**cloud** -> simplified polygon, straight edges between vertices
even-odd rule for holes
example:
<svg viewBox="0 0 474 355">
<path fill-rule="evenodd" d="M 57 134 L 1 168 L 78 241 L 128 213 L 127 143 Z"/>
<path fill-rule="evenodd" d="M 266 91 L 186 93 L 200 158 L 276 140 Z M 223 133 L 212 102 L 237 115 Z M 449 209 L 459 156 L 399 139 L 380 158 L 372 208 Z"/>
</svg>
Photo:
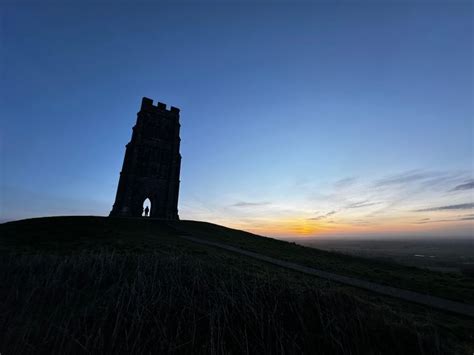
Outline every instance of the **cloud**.
<svg viewBox="0 0 474 355">
<path fill-rule="evenodd" d="M 348 177 L 339 180 L 334 183 L 334 186 L 337 188 L 341 188 L 353 185 L 356 182 L 357 178 L 355 177 Z"/>
<path fill-rule="evenodd" d="M 367 207 L 375 205 L 380 204 L 380 202 L 369 202 L 368 200 L 364 200 L 366 201 L 363 201 L 352 203 L 346 206 L 347 209 L 351 209 Z"/>
<path fill-rule="evenodd" d="M 464 172 L 451 172 L 433 171 L 411 170 L 399 174 L 387 176 L 375 181 L 374 184 L 375 187 L 382 187 L 386 186 L 390 187 L 395 186 L 402 186 L 409 185 L 428 188 L 443 185 L 450 184 L 466 175 Z"/>
<path fill-rule="evenodd" d="M 459 216 L 458 220 L 460 221 L 473 220 L 474 220 L 474 214 L 467 214 Z"/>
<path fill-rule="evenodd" d="M 269 202 L 264 202 L 266 201 L 260 202 L 256 202 L 240 201 L 242 202 L 238 202 L 231 205 L 231 207 L 252 207 L 269 205 L 271 203 Z"/>
<path fill-rule="evenodd" d="M 420 219 L 419 221 L 415 222 L 412 223 L 416 224 L 420 224 L 435 223 L 454 222 L 470 220 L 474 220 L 474 215 L 470 214 L 472 215 L 468 215 L 460 216 L 460 218 L 445 219 L 437 220 L 433 220 L 429 218 Z"/>
<path fill-rule="evenodd" d="M 371 221 L 363 219 L 358 219 L 353 221 L 352 220 L 352 224 L 351 222 L 350 225 L 355 226 L 368 226 L 377 225 L 372 221 Z"/>
<path fill-rule="evenodd" d="M 382 214 L 392 213 L 397 206 L 410 205 L 417 202 L 422 202 L 432 198 L 439 194 L 445 195 L 446 191 L 460 183 L 469 181 L 469 171 L 429 171 L 420 169 L 416 169 L 398 173 L 398 174 L 383 176 L 377 180 L 373 181 L 372 185 L 373 189 L 366 192 L 366 196 L 374 200 L 382 200 L 381 208 L 371 212 L 367 216 L 373 217 Z"/>
<path fill-rule="evenodd" d="M 425 220 L 427 221 L 421 220 L 417 222 L 412 222 L 415 224 L 426 224 L 431 223 L 448 222 L 452 222 L 457 220 L 449 220 L 443 219 L 445 220 Z"/>
<path fill-rule="evenodd" d="M 425 224 L 430 222 L 431 220 L 431 218 L 424 218 L 419 220 L 415 222 L 412 223 L 419 224 Z"/>
<path fill-rule="evenodd" d="M 415 212 L 424 212 L 435 211 L 454 210 L 463 210 L 470 209 L 474 208 L 474 203 L 463 203 L 465 204 L 450 205 L 433 207 L 415 210 Z"/>
<path fill-rule="evenodd" d="M 307 219 L 309 220 L 320 220 L 328 217 L 335 214 L 336 213 L 338 212 L 334 210 L 332 211 L 331 211 L 327 213 L 314 217 L 310 218 Z"/>
<path fill-rule="evenodd" d="M 375 182 L 375 186 L 385 186 L 408 183 L 422 180 L 427 179 L 431 177 L 436 174 L 427 172 L 423 172 L 418 170 L 413 170 L 399 174 L 390 176 L 380 179 Z"/>
<path fill-rule="evenodd" d="M 463 190 L 474 189 L 474 180 L 472 180 L 468 182 L 463 184 L 458 185 L 450 191 L 459 191 Z"/>
</svg>

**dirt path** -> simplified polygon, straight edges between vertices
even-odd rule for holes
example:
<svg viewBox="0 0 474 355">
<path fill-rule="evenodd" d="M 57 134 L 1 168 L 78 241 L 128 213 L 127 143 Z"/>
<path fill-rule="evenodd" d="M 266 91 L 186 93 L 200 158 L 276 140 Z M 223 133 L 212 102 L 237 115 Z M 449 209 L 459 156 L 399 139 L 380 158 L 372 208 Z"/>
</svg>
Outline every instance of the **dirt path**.
<svg viewBox="0 0 474 355">
<path fill-rule="evenodd" d="M 371 291 L 381 294 L 420 304 L 445 311 L 451 312 L 471 317 L 474 317 L 474 305 L 467 304 L 427 295 L 415 292 L 379 284 L 351 277 L 339 275 L 281 260 L 221 243 L 208 241 L 190 236 L 180 235 L 181 238 L 194 242 L 227 250 L 256 259 L 289 269 L 301 272 L 322 278 Z"/>
</svg>

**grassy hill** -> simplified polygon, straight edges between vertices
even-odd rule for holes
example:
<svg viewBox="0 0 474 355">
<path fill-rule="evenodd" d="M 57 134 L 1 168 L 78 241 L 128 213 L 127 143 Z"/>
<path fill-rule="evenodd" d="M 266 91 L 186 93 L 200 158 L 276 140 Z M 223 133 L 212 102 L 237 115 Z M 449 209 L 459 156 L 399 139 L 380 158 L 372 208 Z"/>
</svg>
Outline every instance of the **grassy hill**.
<svg viewBox="0 0 474 355">
<path fill-rule="evenodd" d="M 440 312 L 294 272 L 229 252 L 181 239 L 179 235 L 187 234 L 213 241 L 217 241 L 277 258 L 325 270 L 474 304 L 474 280 L 461 275 L 440 273 L 317 250 L 207 223 L 190 221 L 168 222 L 146 219 L 127 219 L 92 217 L 51 217 L 7 223 L 0 226 L 0 353 L 96 353 L 302 353 L 349 353 L 353 354 L 398 353 L 473 353 L 473 320 Z"/>
</svg>

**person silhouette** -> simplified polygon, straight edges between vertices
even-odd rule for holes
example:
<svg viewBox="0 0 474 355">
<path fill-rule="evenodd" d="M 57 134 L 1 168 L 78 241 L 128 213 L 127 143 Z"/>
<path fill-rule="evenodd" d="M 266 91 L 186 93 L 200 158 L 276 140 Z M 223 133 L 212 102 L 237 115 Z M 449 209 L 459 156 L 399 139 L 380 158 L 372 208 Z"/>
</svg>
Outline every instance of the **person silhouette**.
<svg viewBox="0 0 474 355">
<path fill-rule="evenodd" d="M 148 216 L 149 212 L 149 208 L 147 205 L 144 210 L 146 218 Z"/>
</svg>

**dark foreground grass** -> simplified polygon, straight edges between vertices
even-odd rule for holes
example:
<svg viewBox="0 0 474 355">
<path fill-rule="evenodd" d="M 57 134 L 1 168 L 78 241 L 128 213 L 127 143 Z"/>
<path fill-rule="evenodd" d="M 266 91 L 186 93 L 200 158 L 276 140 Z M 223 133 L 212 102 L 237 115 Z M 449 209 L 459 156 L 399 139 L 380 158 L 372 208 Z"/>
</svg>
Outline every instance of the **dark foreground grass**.
<svg viewBox="0 0 474 355">
<path fill-rule="evenodd" d="M 268 269 L 255 274 L 246 269 L 239 271 L 235 268 L 218 267 L 195 256 L 154 254 L 118 254 L 105 251 L 93 254 L 85 253 L 69 256 L 47 255 L 27 255 L 1 258 L 0 275 L 2 282 L 0 294 L 0 343 L 2 354 L 45 353 L 65 354 L 70 353 L 256 353 L 308 353 L 387 354 L 420 353 L 426 354 L 461 353 L 466 350 L 455 334 L 440 334 L 440 329 L 426 320 L 421 322 L 401 316 L 386 309 L 362 302 L 349 294 L 302 284 L 296 286 L 284 276 L 277 277 Z"/>
<path fill-rule="evenodd" d="M 473 350 L 473 320 L 445 314 L 328 282 L 177 238 L 175 227 L 157 221 L 114 219 L 86 217 L 43 219 L 0 225 L 0 354 L 131 353 L 312 353 L 371 354 L 471 354 Z"/>
</svg>

